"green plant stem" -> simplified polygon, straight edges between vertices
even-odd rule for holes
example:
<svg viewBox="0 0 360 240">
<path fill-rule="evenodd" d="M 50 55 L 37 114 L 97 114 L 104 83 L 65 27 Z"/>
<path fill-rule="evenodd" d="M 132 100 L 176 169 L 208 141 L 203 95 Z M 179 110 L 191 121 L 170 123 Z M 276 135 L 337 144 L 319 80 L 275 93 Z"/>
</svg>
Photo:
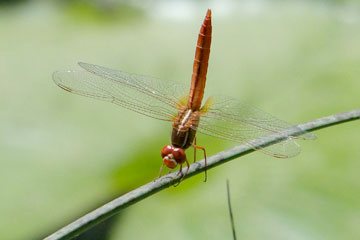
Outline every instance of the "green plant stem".
<svg viewBox="0 0 360 240">
<path fill-rule="evenodd" d="M 102 206 L 80 218 L 66 226 L 44 239 L 47 240 L 60 240 L 69 239 L 83 232 L 106 219 L 118 213 L 123 209 L 160 191 L 176 183 L 181 177 L 181 175 L 176 176 L 177 172 L 174 172 L 146 184 L 132 191 L 125 194 Z M 350 111 L 341 113 L 321 118 L 297 125 L 301 130 L 312 131 L 350 121 L 355 120 L 360 118 L 360 109 Z M 207 169 L 209 169 L 239 157 L 255 151 L 247 145 L 243 144 L 218 153 L 208 158 L 207 159 Z M 205 171 L 204 159 L 190 165 L 189 173 L 185 177 L 185 179 Z M 273 134 L 272 138 L 267 138 L 267 145 L 275 144 L 285 138 L 279 134 Z M 186 171 L 185 167 L 182 171 Z"/>
<path fill-rule="evenodd" d="M 226 182 L 227 192 L 227 197 L 229 212 L 231 227 L 233 236 L 233 240 L 237 240 L 236 234 L 235 227 L 234 219 L 231 205 L 230 192 L 229 180 L 227 178 Z"/>
</svg>

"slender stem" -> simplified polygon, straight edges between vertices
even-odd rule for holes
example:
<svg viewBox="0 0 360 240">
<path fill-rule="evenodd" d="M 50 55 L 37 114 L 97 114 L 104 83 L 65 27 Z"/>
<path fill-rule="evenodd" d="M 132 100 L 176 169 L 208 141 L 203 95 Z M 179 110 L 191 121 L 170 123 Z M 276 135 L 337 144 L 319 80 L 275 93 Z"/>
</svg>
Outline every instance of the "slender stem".
<svg viewBox="0 0 360 240">
<path fill-rule="evenodd" d="M 237 239 L 235 229 L 234 219 L 233 216 L 231 204 L 230 193 L 229 181 L 228 178 L 226 182 L 227 190 L 227 196 L 229 212 L 231 224 L 231 227 L 233 235 L 233 240 L 236 240 Z"/>
<path fill-rule="evenodd" d="M 80 218 L 47 237 L 45 240 L 60 240 L 69 239 L 85 231 L 93 226 L 118 213 L 123 209 L 160 191 L 176 183 L 182 176 L 174 172 L 146 184 L 117 198 Z M 354 110 L 329 116 L 321 118 L 297 125 L 301 130 L 312 131 L 338 124 L 358 119 L 360 118 L 360 109 Z M 207 159 L 207 168 L 208 170 L 214 167 L 239 157 L 255 151 L 255 150 L 247 145 L 243 144 L 218 153 L 208 158 Z M 185 179 L 205 171 L 205 165 L 204 160 L 191 164 L 188 173 L 185 177 Z M 282 140 L 285 140 L 283 134 L 273 134 L 272 138 L 266 138 L 267 143 L 265 145 L 269 145 L 277 143 Z M 263 141 L 260 146 L 265 146 Z M 184 168 L 184 172 L 188 169 Z"/>
</svg>

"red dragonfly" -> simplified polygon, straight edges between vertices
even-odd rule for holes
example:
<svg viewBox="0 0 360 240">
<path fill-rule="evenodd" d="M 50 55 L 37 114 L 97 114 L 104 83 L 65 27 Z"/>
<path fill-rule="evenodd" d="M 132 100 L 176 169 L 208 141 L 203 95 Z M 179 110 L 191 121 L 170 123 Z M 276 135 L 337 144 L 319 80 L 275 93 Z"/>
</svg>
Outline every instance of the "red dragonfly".
<svg viewBox="0 0 360 240">
<path fill-rule="evenodd" d="M 206 148 L 196 145 L 196 131 L 212 136 L 232 141 L 246 144 L 255 149 L 275 157 L 284 158 L 292 157 L 300 153 L 300 147 L 293 139 L 316 139 L 315 135 L 276 118 L 271 115 L 238 100 L 223 96 L 211 97 L 202 105 L 210 51 L 212 27 L 211 22 L 211 12 L 210 8 L 207 12 L 199 34 L 196 48 L 190 92 L 187 94 L 187 87 L 180 83 L 169 81 L 163 81 L 152 77 L 129 73 L 82 62 L 78 64 L 85 70 L 79 71 L 58 71 L 53 74 L 53 79 L 58 86 L 69 92 L 114 103 L 128 109 L 156 119 L 172 122 L 171 145 L 166 145 L 161 152 L 163 162 L 160 172 L 160 176 L 164 165 L 172 169 L 180 165 L 179 175 L 182 171 L 182 166 L 185 162 L 188 167 L 182 178 L 186 175 L 189 169 L 189 163 L 186 157 L 185 150 L 191 146 L 195 149 L 201 149 L 204 153 L 206 167 Z M 253 138 L 264 142 L 270 134 L 283 133 L 286 129 L 290 134 L 283 135 L 285 140 L 265 148 L 255 147 L 252 143 Z M 291 131 L 297 131 L 296 135 L 291 135 Z"/>
</svg>

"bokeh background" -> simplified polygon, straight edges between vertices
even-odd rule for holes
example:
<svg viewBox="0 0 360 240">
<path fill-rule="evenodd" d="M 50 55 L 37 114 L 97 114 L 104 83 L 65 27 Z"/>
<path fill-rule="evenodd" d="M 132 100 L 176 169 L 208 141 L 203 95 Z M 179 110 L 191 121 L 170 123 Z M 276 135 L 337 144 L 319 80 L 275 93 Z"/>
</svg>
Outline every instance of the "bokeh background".
<svg viewBox="0 0 360 240">
<path fill-rule="evenodd" d="M 241 99 L 282 119 L 295 124 L 344 111 L 360 108 L 360 3 L 354 0 L 320 1 L 156 1 L 117 0 L 109 1 L 83 0 L 71 1 L 0 1 L 0 239 L 40 239 L 104 203 L 155 178 L 161 164 L 159 153 L 163 145 L 168 144 L 171 124 L 148 118 L 111 104 L 66 93 L 53 83 L 51 76 L 55 70 L 80 69 L 76 62 L 81 61 L 189 84 L 197 35 L 207 8 L 211 8 L 213 13 L 213 39 L 209 67 L 206 94 L 224 94 Z M 239 239 L 293 239 L 299 240 L 360 239 L 360 157 L 359 144 L 360 122 L 356 121 L 317 131 L 317 141 L 301 142 L 303 152 L 293 159 L 276 159 L 261 153 L 254 153 L 235 160 L 209 171 L 208 183 L 202 183 L 203 175 L 186 180 L 178 188 L 170 188 L 132 206 L 77 239 L 232 239 L 226 199 L 226 179 L 230 180 L 235 226 Z M 236 144 L 200 135 L 197 142 L 206 147 L 210 155 Z"/>
</svg>

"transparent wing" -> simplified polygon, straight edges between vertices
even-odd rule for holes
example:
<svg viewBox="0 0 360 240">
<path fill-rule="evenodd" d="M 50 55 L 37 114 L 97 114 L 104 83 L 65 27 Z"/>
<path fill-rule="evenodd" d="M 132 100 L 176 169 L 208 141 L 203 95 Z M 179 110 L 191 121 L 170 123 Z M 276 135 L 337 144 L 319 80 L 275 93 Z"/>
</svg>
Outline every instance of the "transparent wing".
<svg viewBox="0 0 360 240">
<path fill-rule="evenodd" d="M 73 93 L 106 101 L 111 102 L 136 112 L 158 119 L 168 121 L 173 121 L 178 112 L 179 108 L 186 103 L 186 86 L 180 83 L 168 81 L 163 81 L 152 77 L 128 73 L 99 66 L 85 63 L 78 63 L 86 71 L 58 71 L 53 74 L 53 79 L 56 84 L 63 89 Z"/>
<path fill-rule="evenodd" d="M 284 121 L 280 120 L 265 112 L 233 98 L 222 96 L 217 96 L 208 100 L 203 107 L 199 125 L 197 129 L 201 133 L 236 142 L 248 144 L 251 147 L 276 157 L 286 158 L 295 156 L 301 151 L 300 147 L 293 139 L 316 139 L 316 136 Z M 280 134 L 284 140 L 266 148 L 260 147 L 254 147 L 254 146 L 271 138 L 272 134 Z"/>
</svg>

